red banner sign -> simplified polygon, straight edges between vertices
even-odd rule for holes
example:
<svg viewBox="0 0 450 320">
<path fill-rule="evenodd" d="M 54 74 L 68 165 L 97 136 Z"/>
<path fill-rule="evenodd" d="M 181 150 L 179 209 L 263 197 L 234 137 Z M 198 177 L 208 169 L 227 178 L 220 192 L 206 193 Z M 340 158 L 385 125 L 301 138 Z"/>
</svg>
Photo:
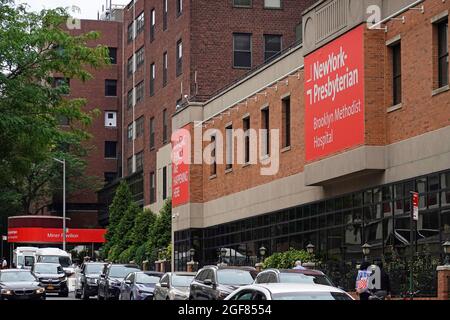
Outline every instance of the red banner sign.
<svg viewBox="0 0 450 320">
<path fill-rule="evenodd" d="M 418 221 L 419 219 L 419 195 L 417 192 L 413 192 L 412 195 L 413 216 L 413 220 Z"/>
<path fill-rule="evenodd" d="M 305 145 L 306 161 L 310 162 L 333 154 L 348 148 L 364 144 L 364 26 L 360 26 L 305 57 Z"/>
<path fill-rule="evenodd" d="M 61 243 L 63 238 L 63 233 L 62 229 L 46 228 L 8 228 L 8 243 Z M 66 241 L 69 243 L 105 243 L 105 237 L 106 229 L 72 229 L 68 228 L 66 231 Z"/>
<path fill-rule="evenodd" d="M 188 127 L 177 130 L 172 136 L 172 206 L 177 207 L 189 202 L 189 165 L 191 145 L 190 133 Z"/>
</svg>

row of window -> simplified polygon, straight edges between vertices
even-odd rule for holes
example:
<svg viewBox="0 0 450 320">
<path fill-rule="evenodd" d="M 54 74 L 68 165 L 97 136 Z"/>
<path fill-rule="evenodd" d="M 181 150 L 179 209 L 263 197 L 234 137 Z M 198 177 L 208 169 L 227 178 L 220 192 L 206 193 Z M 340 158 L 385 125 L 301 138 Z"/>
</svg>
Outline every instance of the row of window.
<svg viewBox="0 0 450 320">
<path fill-rule="evenodd" d="M 264 8 L 271 9 L 281 9 L 282 7 L 282 0 L 264 0 Z M 236 7 L 240 7 L 251 8 L 253 4 L 253 1 L 251 0 L 233 0 L 233 6 Z"/>
<path fill-rule="evenodd" d="M 435 44 L 437 52 L 435 62 L 437 73 L 437 88 L 442 88 L 449 85 L 449 61 L 448 38 L 448 17 L 434 23 L 434 31 L 436 35 L 437 43 Z M 402 103 L 402 77 L 401 40 L 389 45 L 392 59 L 392 88 L 393 106 L 398 105 Z"/>
<path fill-rule="evenodd" d="M 145 27 L 145 12 L 141 12 L 138 16 L 135 21 L 134 21 L 128 25 L 128 30 L 127 35 L 128 43 L 132 42 L 138 35 L 144 31 Z M 154 8 L 150 12 L 150 42 L 154 41 L 155 37 L 156 23 L 156 12 Z M 167 30 L 168 26 L 168 10 L 169 12 L 168 0 L 162 0 L 163 2 L 162 20 L 163 30 Z M 183 12 L 183 0 L 175 0 L 176 4 L 176 14 L 178 18 Z"/>
<path fill-rule="evenodd" d="M 252 34 L 248 33 L 233 33 L 233 68 L 252 68 Z M 274 35 L 264 34 L 264 61 L 266 62 L 278 55 L 282 50 L 282 35 Z"/>
<path fill-rule="evenodd" d="M 290 96 L 289 96 L 282 99 L 281 108 L 282 117 L 281 130 L 281 148 L 284 149 L 291 147 L 291 103 Z M 262 157 L 270 155 L 270 106 L 268 106 L 261 110 L 260 120 L 263 136 L 261 137 L 263 142 L 261 146 L 262 147 L 261 154 Z M 233 167 L 233 160 L 234 140 L 233 125 L 231 124 L 225 128 L 226 137 L 225 139 L 226 161 L 225 171 L 230 171 Z M 250 115 L 242 119 L 242 126 L 244 133 L 244 160 L 246 164 L 250 164 L 250 144 L 251 146 L 250 137 L 250 132 L 251 126 Z M 213 149 L 211 154 L 212 162 L 210 175 L 214 177 L 217 173 L 216 150 L 216 145 L 215 144 L 216 138 L 213 134 L 211 138 Z"/>
<path fill-rule="evenodd" d="M 169 181 L 168 172 L 168 167 L 166 166 L 162 168 L 161 177 L 162 185 L 163 183 L 162 190 L 162 199 L 163 201 L 167 199 L 168 197 L 168 185 Z M 150 175 L 150 204 L 152 204 L 156 202 L 156 176 L 155 172 L 151 172 Z"/>
<path fill-rule="evenodd" d="M 132 123 L 129 124 L 127 130 L 127 137 L 129 142 L 130 142 L 144 135 L 144 116 L 142 116 Z M 163 109 L 162 126 L 162 143 L 164 144 L 168 143 L 169 132 L 168 113 L 167 109 Z M 155 147 L 155 119 L 156 118 L 152 117 L 149 122 L 149 138 L 150 150 L 153 150 Z"/>
</svg>

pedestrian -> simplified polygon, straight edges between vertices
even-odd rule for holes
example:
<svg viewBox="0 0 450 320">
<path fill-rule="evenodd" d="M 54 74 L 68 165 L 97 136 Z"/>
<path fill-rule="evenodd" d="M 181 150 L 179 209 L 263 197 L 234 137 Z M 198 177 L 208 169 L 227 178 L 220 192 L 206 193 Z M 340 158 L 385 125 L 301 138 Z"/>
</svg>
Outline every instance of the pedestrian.
<svg viewBox="0 0 450 320">
<path fill-rule="evenodd" d="M 297 270 L 306 270 L 306 268 L 302 266 L 302 262 L 299 260 L 295 262 L 295 267 L 292 269 Z"/>
<path fill-rule="evenodd" d="M 359 296 L 360 300 L 369 300 L 369 296 L 371 295 L 369 291 L 368 284 L 369 278 L 372 272 L 372 271 L 368 269 L 370 268 L 371 264 L 368 262 L 363 262 L 360 266 L 356 280 L 356 291 Z"/>
<path fill-rule="evenodd" d="M 2 260 L 2 269 L 7 269 L 8 264 L 6 259 L 3 257 Z"/>
<path fill-rule="evenodd" d="M 389 275 L 384 271 L 383 267 L 383 263 L 380 261 L 376 264 L 379 268 L 381 273 L 380 275 L 381 281 L 381 285 L 379 290 L 376 291 L 385 291 L 386 295 L 386 299 L 389 300 L 391 299 L 391 288 Z"/>
</svg>

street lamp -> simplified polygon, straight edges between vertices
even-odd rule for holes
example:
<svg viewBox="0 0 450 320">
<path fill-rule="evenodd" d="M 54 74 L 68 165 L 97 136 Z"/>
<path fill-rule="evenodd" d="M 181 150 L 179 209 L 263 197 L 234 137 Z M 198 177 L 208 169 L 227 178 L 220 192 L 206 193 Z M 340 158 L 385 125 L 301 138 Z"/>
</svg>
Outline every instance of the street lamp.
<svg viewBox="0 0 450 320">
<path fill-rule="evenodd" d="M 190 257 L 192 262 L 194 262 L 195 249 L 193 248 L 192 247 L 189 251 Z"/>
<path fill-rule="evenodd" d="M 260 255 L 261 257 L 261 261 L 264 261 L 264 257 L 266 254 L 267 250 L 263 245 L 259 250 Z"/>
<path fill-rule="evenodd" d="M 54 158 L 53 160 L 63 165 L 63 250 L 66 251 L 66 163 L 65 159 L 62 160 Z"/>
<path fill-rule="evenodd" d="M 312 255 L 314 252 L 315 246 L 311 243 L 309 243 L 306 247 L 306 249 L 308 253 L 308 254 Z"/>
<path fill-rule="evenodd" d="M 446 241 L 443 245 L 443 247 L 445 255 L 444 265 L 448 266 L 449 264 L 450 266 L 450 241 Z"/>
<path fill-rule="evenodd" d="M 221 248 L 220 253 L 221 259 L 221 263 L 224 263 L 224 259 L 225 259 L 227 253 L 227 249 L 225 248 Z"/>
<path fill-rule="evenodd" d="M 362 247 L 362 249 L 364 257 L 364 261 L 367 262 L 369 254 L 370 254 L 371 245 L 370 245 L 367 243 L 365 243 Z"/>
</svg>

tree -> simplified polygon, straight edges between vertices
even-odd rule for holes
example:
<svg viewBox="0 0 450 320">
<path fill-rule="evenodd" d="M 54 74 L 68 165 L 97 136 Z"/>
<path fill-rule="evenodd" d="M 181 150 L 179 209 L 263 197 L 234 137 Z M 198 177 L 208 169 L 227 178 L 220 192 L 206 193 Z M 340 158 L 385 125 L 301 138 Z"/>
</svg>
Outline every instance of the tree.
<svg viewBox="0 0 450 320">
<path fill-rule="evenodd" d="M 139 213 L 136 217 L 133 230 L 133 246 L 139 247 L 144 244 L 147 240 L 148 230 L 152 229 L 157 218 L 155 214 L 150 210 L 144 210 Z"/>
<path fill-rule="evenodd" d="M 271 256 L 265 259 L 263 263 L 263 267 L 265 268 L 290 269 L 294 267 L 296 261 L 311 262 L 315 261 L 314 256 L 303 250 L 296 250 L 292 248 L 290 250 L 285 252 L 275 253 Z"/>
<path fill-rule="evenodd" d="M 159 214 L 156 219 L 154 224 L 150 228 L 148 234 L 148 240 L 146 244 L 147 250 L 147 254 L 150 261 L 155 261 L 158 257 L 158 250 L 164 250 L 170 245 L 171 241 L 171 236 L 172 210 L 171 201 L 169 198 L 165 203 Z"/>
<path fill-rule="evenodd" d="M 11 0 L 0 0 L 0 176 L 0 203 L 8 203 L 9 207 L 1 213 L 13 214 L 17 213 L 32 214 L 44 206 L 53 194 L 59 194 L 61 181 L 54 183 L 61 176 L 61 168 L 53 161 L 54 157 L 67 159 L 68 191 L 89 186 L 97 187 L 87 181 L 83 182 L 85 163 L 81 160 L 86 151 L 84 144 L 90 136 L 86 131 L 97 111 L 86 112 L 84 108 L 86 104 L 85 99 L 70 99 L 67 95 L 69 87 L 65 84 L 58 85 L 55 81 L 55 77 L 85 81 L 91 78 L 88 68 L 99 68 L 109 63 L 107 47 L 101 46 L 91 48 L 87 46 L 87 42 L 99 38 L 99 33 L 94 32 L 73 36 L 64 30 L 69 15 L 64 9 L 44 10 L 38 13 L 28 12 L 25 5 L 17 5 Z M 63 129 L 60 125 L 60 119 L 66 119 L 70 125 Z"/>
<path fill-rule="evenodd" d="M 116 191 L 115 195 L 109 209 L 109 223 L 105 237 L 106 241 L 105 245 L 103 246 L 102 253 L 103 256 L 108 257 L 111 253 L 111 249 L 118 244 L 120 238 L 116 232 L 118 226 L 121 220 L 122 216 L 128 209 L 133 201 L 131 192 L 129 187 L 126 181 L 122 181 L 118 187 Z"/>
<path fill-rule="evenodd" d="M 135 220 L 137 216 L 142 210 L 135 202 L 132 202 L 122 216 L 119 223 L 116 228 L 114 238 L 115 236 L 115 243 L 117 244 L 118 248 L 117 252 L 120 252 L 120 254 L 124 251 L 128 249 L 133 245 L 134 225 Z M 113 260 L 115 260 L 119 257 L 113 256 L 109 257 Z"/>
</svg>

